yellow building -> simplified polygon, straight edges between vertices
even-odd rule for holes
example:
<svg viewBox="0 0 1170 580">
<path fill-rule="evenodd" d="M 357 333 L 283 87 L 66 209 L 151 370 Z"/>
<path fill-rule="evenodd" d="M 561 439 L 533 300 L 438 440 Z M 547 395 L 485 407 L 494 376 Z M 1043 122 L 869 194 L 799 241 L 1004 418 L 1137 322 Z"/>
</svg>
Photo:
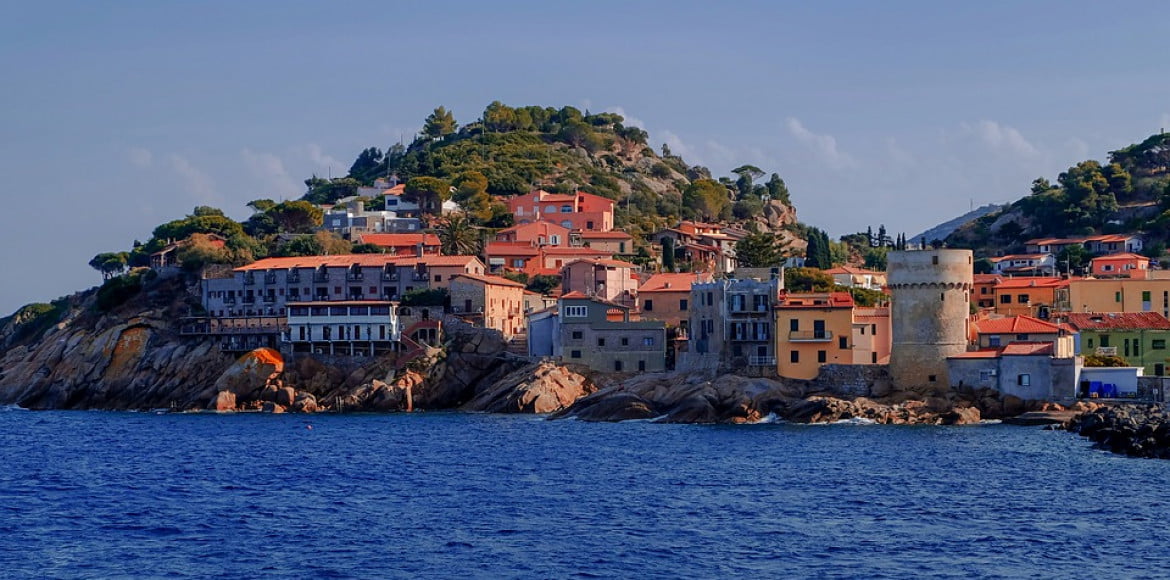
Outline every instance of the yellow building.
<svg viewBox="0 0 1170 580">
<path fill-rule="evenodd" d="M 1170 319 L 1170 279 L 1138 279 L 1134 278 L 1100 279 L 1085 278 L 1069 280 L 1068 301 L 1064 309 L 1073 312 L 1156 312 Z"/>
<path fill-rule="evenodd" d="M 776 310 L 776 350 L 778 374 L 783 377 L 798 379 L 811 379 L 817 377 L 822 364 L 851 364 L 855 361 L 852 342 L 854 301 L 848 292 L 832 292 L 828 293 L 785 293 L 780 295 Z"/>
</svg>

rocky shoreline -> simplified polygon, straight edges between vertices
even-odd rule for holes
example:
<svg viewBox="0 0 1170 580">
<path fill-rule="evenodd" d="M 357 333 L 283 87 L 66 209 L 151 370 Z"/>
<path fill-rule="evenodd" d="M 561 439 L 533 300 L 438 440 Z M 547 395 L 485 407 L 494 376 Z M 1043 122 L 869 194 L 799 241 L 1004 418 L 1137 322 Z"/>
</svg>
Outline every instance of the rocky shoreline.
<svg viewBox="0 0 1170 580">
<path fill-rule="evenodd" d="M 1097 447 L 1116 453 L 1136 457 L 1170 459 L 1170 416 L 1163 405 L 1124 404 L 1098 408 L 1079 415 L 1068 424 L 1067 429 L 1093 441 Z"/>
</svg>

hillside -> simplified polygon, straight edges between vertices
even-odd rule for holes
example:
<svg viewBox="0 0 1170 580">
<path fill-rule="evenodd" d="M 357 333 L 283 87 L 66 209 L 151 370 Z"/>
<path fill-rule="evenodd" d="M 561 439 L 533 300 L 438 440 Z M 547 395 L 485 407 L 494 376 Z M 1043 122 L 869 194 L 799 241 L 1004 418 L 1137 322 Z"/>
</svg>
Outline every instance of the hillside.
<svg viewBox="0 0 1170 580">
<path fill-rule="evenodd" d="M 997 204 L 989 204 L 975 209 L 960 216 L 936 225 L 920 233 L 909 238 L 912 240 L 919 240 L 924 239 L 928 242 L 936 240 L 944 240 L 963 225 L 986 215 L 999 211 L 1005 207 Z"/>
<path fill-rule="evenodd" d="M 1030 194 L 1001 209 L 967 221 L 945 239 L 948 246 L 974 249 L 980 255 L 1021 251 L 1026 240 L 1041 237 L 1062 237 L 1117 233 L 1141 233 L 1146 240 L 1147 253 L 1156 258 L 1165 252 L 1170 214 L 1170 134 L 1159 133 L 1143 141 L 1109 153 L 1106 164 L 1092 159 L 1080 162 L 1061 173 L 1054 184 L 1041 176 L 1032 182 Z"/>
</svg>

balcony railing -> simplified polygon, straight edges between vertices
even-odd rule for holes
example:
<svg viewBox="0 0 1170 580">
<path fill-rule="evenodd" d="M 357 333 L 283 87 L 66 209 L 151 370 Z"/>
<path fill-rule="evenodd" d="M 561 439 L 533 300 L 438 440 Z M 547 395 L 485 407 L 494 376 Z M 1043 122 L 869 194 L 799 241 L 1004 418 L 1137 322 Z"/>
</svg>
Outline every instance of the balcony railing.
<svg viewBox="0 0 1170 580">
<path fill-rule="evenodd" d="M 1112 347 L 1097 347 L 1096 354 L 1100 356 L 1117 356 L 1118 352 L 1118 347 L 1114 346 Z"/>
<path fill-rule="evenodd" d="M 243 279 L 243 284 L 246 286 L 255 284 L 255 280 L 254 276 L 250 275 L 246 275 Z"/>
<path fill-rule="evenodd" d="M 401 278 L 396 270 L 389 272 L 383 272 L 382 277 L 383 281 L 397 281 Z"/>
<path fill-rule="evenodd" d="M 364 273 L 359 271 L 355 272 L 352 271 L 347 273 L 347 281 L 360 281 L 364 280 Z"/>
<path fill-rule="evenodd" d="M 262 300 L 266 303 L 272 303 L 276 302 L 276 296 L 274 295 L 264 295 Z"/>
<path fill-rule="evenodd" d="M 287 274 L 286 278 L 287 282 L 292 283 L 298 283 L 301 281 L 301 277 L 299 273 L 300 272 L 292 271 Z"/>
<path fill-rule="evenodd" d="M 265 284 L 275 284 L 277 281 L 277 277 L 275 273 L 269 273 L 264 276 L 264 280 Z"/>
<path fill-rule="evenodd" d="M 833 333 L 830 331 L 793 331 L 789 333 L 789 340 L 795 342 L 827 342 L 833 340 Z"/>
<path fill-rule="evenodd" d="M 414 271 L 412 278 L 415 281 L 428 281 L 429 277 L 428 272 L 422 271 L 424 272 Z"/>
<path fill-rule="evenodd" d="M 776 366 L 776 360 L 774 357 L 762 356 L 750 356 L 748 362 L 749 366 L 760 367 L 767 367 Z"/>
<path fill-rule="evenodd" d="M 315 272 L 313 279 L 316 282 L 329 282 L 329 276 L 327 271 L 323 272 Z"/>
</svg>

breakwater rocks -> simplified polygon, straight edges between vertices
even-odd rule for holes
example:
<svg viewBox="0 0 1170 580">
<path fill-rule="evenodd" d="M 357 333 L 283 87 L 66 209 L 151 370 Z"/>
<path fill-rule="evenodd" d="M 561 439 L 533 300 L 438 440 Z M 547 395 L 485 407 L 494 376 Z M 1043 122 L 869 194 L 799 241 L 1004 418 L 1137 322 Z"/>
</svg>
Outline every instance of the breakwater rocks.
<svg viewBox="0 0 1170 580">
<path fill-rule="evenodd" d="M 1125 404 L 1101 407 L 1081 414 L 1072 420 L 1067 429 L 1090 439 L 1099 447 L 1116 453 L 1139 457 L 1170 459 L 1170 417 L 1162 405 Z"/>
</svg>

